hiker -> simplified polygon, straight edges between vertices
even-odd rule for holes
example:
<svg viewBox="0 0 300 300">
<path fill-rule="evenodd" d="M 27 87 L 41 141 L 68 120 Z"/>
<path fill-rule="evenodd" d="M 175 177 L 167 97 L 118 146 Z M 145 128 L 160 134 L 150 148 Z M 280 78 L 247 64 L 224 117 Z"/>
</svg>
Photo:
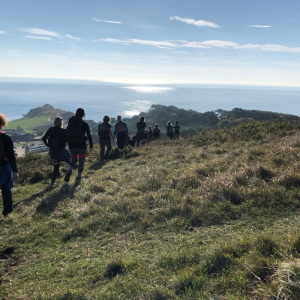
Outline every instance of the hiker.
<svg viewBox="0 0 300 300">
<path fill-rule="evenodd" d="M 17 168 L 16 161 L 14 153 L 14 147 L 12 142 L 11 137 L 4 133 L 1 129 L 7 125 L 6 117 L 2 114 L 0 114 L 0 183 L 2 195 L 3 203 L 3 216 L 5 217 L 12 212 L 13 207 L 12 200 L 12 192 L 11 190 L 14 184 L 17 180 L 19 178 L 19 174 Z"/>
<path fill-rule="evenodd" d="M 55 126 L 49 128 L 45 134 L 42 138 L 42 140 L 49 149 L 49 155 L 52 160 L 54 164 L 54 168 L 51 179 L 51 186 L 55 185 L 54 184 L 56 179 L 63 176 L 59 171 L 60 166 L 61 162 L 65 162 L 70 165 L 74 167 L 74 164 L 72 163 L 70 154 L 66 148 L 65 149 L 66 143 L 66 129 L 62 128 L 63 124 L 63 119 L 59 116 L 55 118 L 53 125 Z"/>
<path fill-rule="evenodd" d="M 82 175 L 87 149 L 86 141 L 89 140 L 89 147 L 90 153 L 93 149 L 93 144 L 89 126 L 83 119 L 85 115 L 84 109 L 78 108 L 74 116 L 70 117 L 68 123 L 66 130 L 66 137 L 74 166 L 75 166 L 77 162 L 77 158 L 79 157 L 79 161 L 78 172 L 76 179 L 80 180 Z M 70 165 L 64 179 L 68 183 L 72 172 L 74 167 Z"/>
<path fill-rule="evenodd" d="M 115 124 L 114 137 L 117 136 L 117 144 L 119 149 L 123 149 L 124 148 L 126 144 L 126 140 L 128 135 L 128 131 L 127 124 L 123 121 L 121 115 L 118 115 L 117 118 L 117 123 Z"/>
<path fill-rule="evenodd" d="M 170 121 L 168 121 L 166 129 L 167 135 L 170 139 L 170 140 L 174 139 L 174 136 L 173 127 Z"/>
<path fill-rule="evenodd" d="M 148 140 L 151 141 L 153 140 L 153 133 L 152 128 L 150 125 L 149 128 L 147 136 Z"/>
<path fill-rule="evenodd" d="M 175 130 L 174 134 L 174 138 L 177 139 L 180 137 L 180 124 L 179 126 L 178 121 L 176 121 L 174 127 L 174 132 Z"/>
<path fill-rule="evenodd" d="M 139 121 L 136 126 L 137 128 L 137 132 L 136 136 L 137 146 L 139 146 L 141 141 L 143 141 L 145 138 L 145 131 L 146 125 L 145 120 L 143 116 L 141 116 Z"/>
<path fill-rule="evenodd" d="M 110 118 L 107 114 L 103 118 L 103 122 L 101 122 L 98 126 L 98 130 L 100 149 L 100 160 L 103 161 L 108 160 L 109 155 L 112 148 L 111 143 L 111 139 L 114 140 L 114 137 L 111 130 L 111 126 L 109 123 L 111 119 Z M 105 146 L 107 149 L 105 155 L 104 154 L 105 150 Z"/>
<path fill-rule="evenodd" d="M 160 128 L 159 128 L 157 123 L 156 123 L 154 128 L 153 131 L 153 140 L 161 139 L 160 138 L 160 133 L 161 135 L 160 131 Z"/>
</svg>

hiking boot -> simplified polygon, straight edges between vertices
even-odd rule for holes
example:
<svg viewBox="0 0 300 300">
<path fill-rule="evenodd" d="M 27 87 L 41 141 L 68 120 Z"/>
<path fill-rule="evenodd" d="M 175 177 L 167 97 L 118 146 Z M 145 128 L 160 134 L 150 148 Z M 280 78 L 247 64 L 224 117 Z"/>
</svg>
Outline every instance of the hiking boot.
<svg viewBox="0 0 300 300">
<path fill-rule="evenodd" d="M 69 182 L 71 174 L 72 174 L 72 171 L 67 171 L 66 176 L 65 174 L 64 180 L 65 182 Z"/>
<path fill-rule="evenodd" d="M 79 181 L 81 180 L 81 176 L 77 176 L 75 179 Z"/>
<path fill-rule="evenodd" d="M 51 189 L 54 185 L 55 182 L 56 181 L 52 180 L 50 185 Z"/>
</svg>

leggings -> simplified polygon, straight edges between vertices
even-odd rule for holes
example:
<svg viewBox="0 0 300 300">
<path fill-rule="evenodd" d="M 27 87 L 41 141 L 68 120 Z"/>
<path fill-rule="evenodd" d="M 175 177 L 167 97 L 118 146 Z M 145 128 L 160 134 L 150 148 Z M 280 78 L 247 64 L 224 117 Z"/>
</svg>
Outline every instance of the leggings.
<svg viewBox="0 0 300 300">
<path fill-rule="evenodd" d="M 12 204 L 12 192 L 9 190 L 7 188 L 5 184 L 1 184 L 1 188 L 3 201 L 3 215 L 5 216 L 12 212 L 13 205 Z"/>
<path fill-rule="evenodd" d="M 72 163 L 75 165 L 77 162 L 78 155 L 79 157 L 79 161 L 78 172 L 82 172 L 83 170 L 85 158 L 86 156 L 87 148 L 70 148 L 69 150 L 72 158 Z"/>
</svg>

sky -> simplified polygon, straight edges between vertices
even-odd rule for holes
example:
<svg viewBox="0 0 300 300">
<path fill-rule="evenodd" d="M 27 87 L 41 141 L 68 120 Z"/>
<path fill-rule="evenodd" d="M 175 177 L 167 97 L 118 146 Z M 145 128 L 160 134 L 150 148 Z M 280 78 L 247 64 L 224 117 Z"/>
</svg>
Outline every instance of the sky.
<svg viewBox="0 0 300 300">
<path fill-rule="evenodd" d="M 163 0 L 112 0 L 108 1 L 92 0 L 0 0 L 0 77 L 50 78 L 92 80 L 111 82 L 146 84 L 194 83 L 281 86 L 300 86 L 300 0 L 294 0 Z"/>
</svg>

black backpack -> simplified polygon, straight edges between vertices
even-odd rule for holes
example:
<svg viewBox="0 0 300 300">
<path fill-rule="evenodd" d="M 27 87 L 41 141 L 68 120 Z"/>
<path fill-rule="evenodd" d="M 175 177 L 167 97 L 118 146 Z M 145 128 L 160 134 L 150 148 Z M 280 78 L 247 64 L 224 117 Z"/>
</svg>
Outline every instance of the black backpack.
<svg viewBox="0 0 300 300">
<path fill-rule="evenodd" d="M 48 144 L 50 149 L 56 151 L 65 146 L 64 145 L 61 135 L 61 128 L 59 127 L 53 127 L 52 130 L 50 137 L 48 139 Z"/>
<path fill-rule="evenodd" d="M 6 161 L 5 157 L 4 146 L 2 141 L 0 137 L 0 162 L 2 162 Z M 0 131 L 0 136 L 3 134 L 5 133 Z"/>
<path fill-rule="evenodd" d="M 98 126 L 98 134 L 100 138 L 105 139 L 109 137 L 109 131 L 108 127 L 107 127 L 105 122 L 101 122 Z"/>
<path fill-rule="evenodd" d="M 68 143 L 72 143 L 76 144 L 77 143 L 81 143 L 85 142 L 85 137 L 82 130 L 83 121 L 82 118 L 74 116 L 69 118 L 68 125 L 66 129 L 66 138 Z"/>
</svg>

